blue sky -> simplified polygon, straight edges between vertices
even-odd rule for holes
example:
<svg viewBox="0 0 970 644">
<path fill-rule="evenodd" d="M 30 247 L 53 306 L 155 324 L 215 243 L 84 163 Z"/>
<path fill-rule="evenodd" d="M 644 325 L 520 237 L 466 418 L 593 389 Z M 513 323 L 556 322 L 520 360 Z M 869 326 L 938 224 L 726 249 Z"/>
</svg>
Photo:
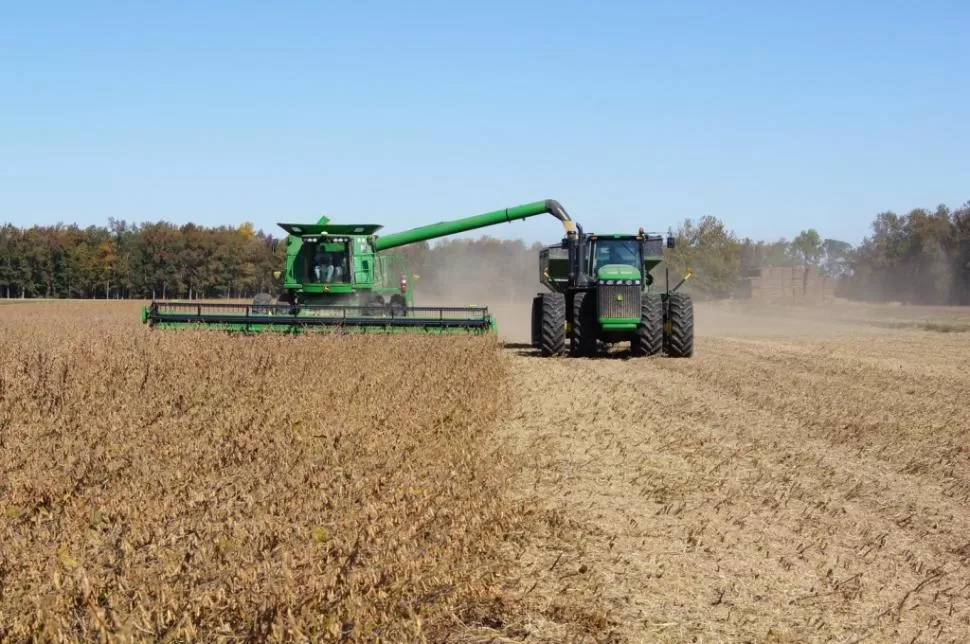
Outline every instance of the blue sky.
<svg viewBox="0 0 970 644">
<path fill-rule="evenodd" d="M 686 218 L 716 215 L 739 235 L 765 239 L 790 238 L 806 227 L 857 244 L 877 212 L 970 201 L 970 50 L 965 46 L 970 19 L 968 2 L 496 2 L 324 2 L 4 3 L 0 13 L 0 222 L 107 224 L 108 218 L 235 225 L 247 220 L 276 234 L 275 222 L 315 220 L 321 213 L 342 221 L 384 223 L 385 232 L 553 197 L 589 230 L 665 230 Z M 562 231 L 554 219 L 542 217 L 475 233 L 555 242 Z"/>
</svg>

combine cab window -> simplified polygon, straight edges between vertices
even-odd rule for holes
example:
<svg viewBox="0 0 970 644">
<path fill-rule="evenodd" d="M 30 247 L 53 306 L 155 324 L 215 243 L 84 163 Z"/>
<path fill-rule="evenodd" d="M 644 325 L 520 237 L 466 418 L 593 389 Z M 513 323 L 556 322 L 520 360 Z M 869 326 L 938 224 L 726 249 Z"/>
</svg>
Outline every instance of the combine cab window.
<svg viewBox="0 0 970 644">
<path fill-rule="evenodd" d="M 320 283 L 346 283 L 350 282 L 349 263 L 349 255 L 347 244 L 343 242 L 324 242 L 317 245 L 310 260 L 310 280 Z"/>
<path fill-rule="evenodd" d="M 631 266 L 639 269 L 642 265 L 641 246 L 637 240 L 629 239 L 599 239 L 593 242 L 591 250 L 592 257 L 591 270 L 594 275 L 602 267 L 610 264 Z"/>
</svg>

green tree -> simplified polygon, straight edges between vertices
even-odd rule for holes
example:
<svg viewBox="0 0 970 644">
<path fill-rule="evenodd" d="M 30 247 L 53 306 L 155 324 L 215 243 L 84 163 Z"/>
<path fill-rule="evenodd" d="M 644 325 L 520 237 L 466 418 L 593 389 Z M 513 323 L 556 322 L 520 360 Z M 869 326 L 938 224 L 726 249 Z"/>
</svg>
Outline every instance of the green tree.
<svg viewBox="0 0 970 644">
<path fill-rule="evenodd" d="M 801 231 L 794 239 L 791 247 L 800 262 L 802 266 L 818 266 L 823 250 L 821 237 L 817 231 L 813 229 Z"/>
<path fill-rule="evenodd" d="M 692 269 L 696 277 L 688 283 L 692 292 L 702 297 L 722 298 L 731 296 L 735 292 L 739 282 L 741 269 L 742 244 L 723 222 L 712 216 L 705 216 L 695 223 L 690 219 L 685 220 L 675 232 L 675 248 L 668 251 L 666 257 L 672 270 L 680 272 Z"/>
<path fill-rule="evenodd" d="M 846 276 L 849 270 L 849 261 L 852 250 L 852 246 L 848 242 L 827 238 L 822 243 L 822 273 L 828 277 L 839 278 Z"/>
</svg>

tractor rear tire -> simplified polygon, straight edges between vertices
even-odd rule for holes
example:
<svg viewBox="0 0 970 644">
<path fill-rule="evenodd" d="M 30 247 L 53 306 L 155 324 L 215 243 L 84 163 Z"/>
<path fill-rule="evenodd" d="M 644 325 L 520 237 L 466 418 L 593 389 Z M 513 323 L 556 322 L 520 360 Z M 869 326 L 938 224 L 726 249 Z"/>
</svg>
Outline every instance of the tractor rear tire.
<svg viewBox="0 0 970 644">
<path fill-rule="evenodd" d="M 591 293 L 582 291 L 574 293 L 573 300 L 573 313 L 572 332 L 570 346 L 570 354 L 575 357 L 590 357 L 596 355 L 597 345 L 597 327 L 595 294 L 590 297 Z"/>
<path fill-rule="evenodd" d="M 546 357 L 558 355 L 563 352 L 565 344 L 565 299 L 563 295 L 558 293 L 545 293 L 540 296 L 541 300 L 541 322 L 539 347 L 541 355 Z"/>
<path fill-rule="evenodd" d="M 667 312 L 665 328 L 664 347 L 665 352 L 668 356 L 678 358 L 693 356 L 694 332 L 693 306 L 691 297 L 685 293 L 671 293 L 667 301 Z"/>
<path fill-rule="evenodd" d="M 664 329 L 663 302 L 659 294 L 648 293 L 643 296 L 641 306 L 641 318 L 636 330 L 636 335 L 631 344 L 631 355 L 635 357 L 643 357 L 652 356 L 660 353 L 663 347 L 663 333 Z"/>
</svg>

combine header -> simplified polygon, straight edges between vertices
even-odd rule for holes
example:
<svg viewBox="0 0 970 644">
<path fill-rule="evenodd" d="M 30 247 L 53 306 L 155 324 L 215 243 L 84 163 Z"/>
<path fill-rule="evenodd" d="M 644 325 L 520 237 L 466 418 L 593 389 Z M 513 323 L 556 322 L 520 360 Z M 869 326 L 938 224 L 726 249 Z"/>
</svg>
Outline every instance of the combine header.
<svg viewBox="0 0 970 644">
<path fill-rule="evenodd" d="M 567 234 L 575 234 L 576 225 L 556 200 L 544 200 L 451 221 L 442 222 L 384 236 L 376 235 L 383 226 L 372 224 L 332 224 L 326 216 L 313 224 L 279 223 L 287 233 L 285 269 L 274 274 L 282 283 L 283 293 L 275 300 L 267 294 L 258 295 L 251 304 L 234 304 L 187 302 L 153 302 L 142 310 L 142 321 L 152 327 L 169 328 L 197 326 L 242 332 L 273 331 L 287 333 L 304 333 L 313 331 L 463 333 L 485 333 L 495 330 L 495 322 L 486 307 L 415 307 L 403 256 L 385 252 L 405 245 L 544 214 L 551 214 L 562 222 Z"/>
</svg>

